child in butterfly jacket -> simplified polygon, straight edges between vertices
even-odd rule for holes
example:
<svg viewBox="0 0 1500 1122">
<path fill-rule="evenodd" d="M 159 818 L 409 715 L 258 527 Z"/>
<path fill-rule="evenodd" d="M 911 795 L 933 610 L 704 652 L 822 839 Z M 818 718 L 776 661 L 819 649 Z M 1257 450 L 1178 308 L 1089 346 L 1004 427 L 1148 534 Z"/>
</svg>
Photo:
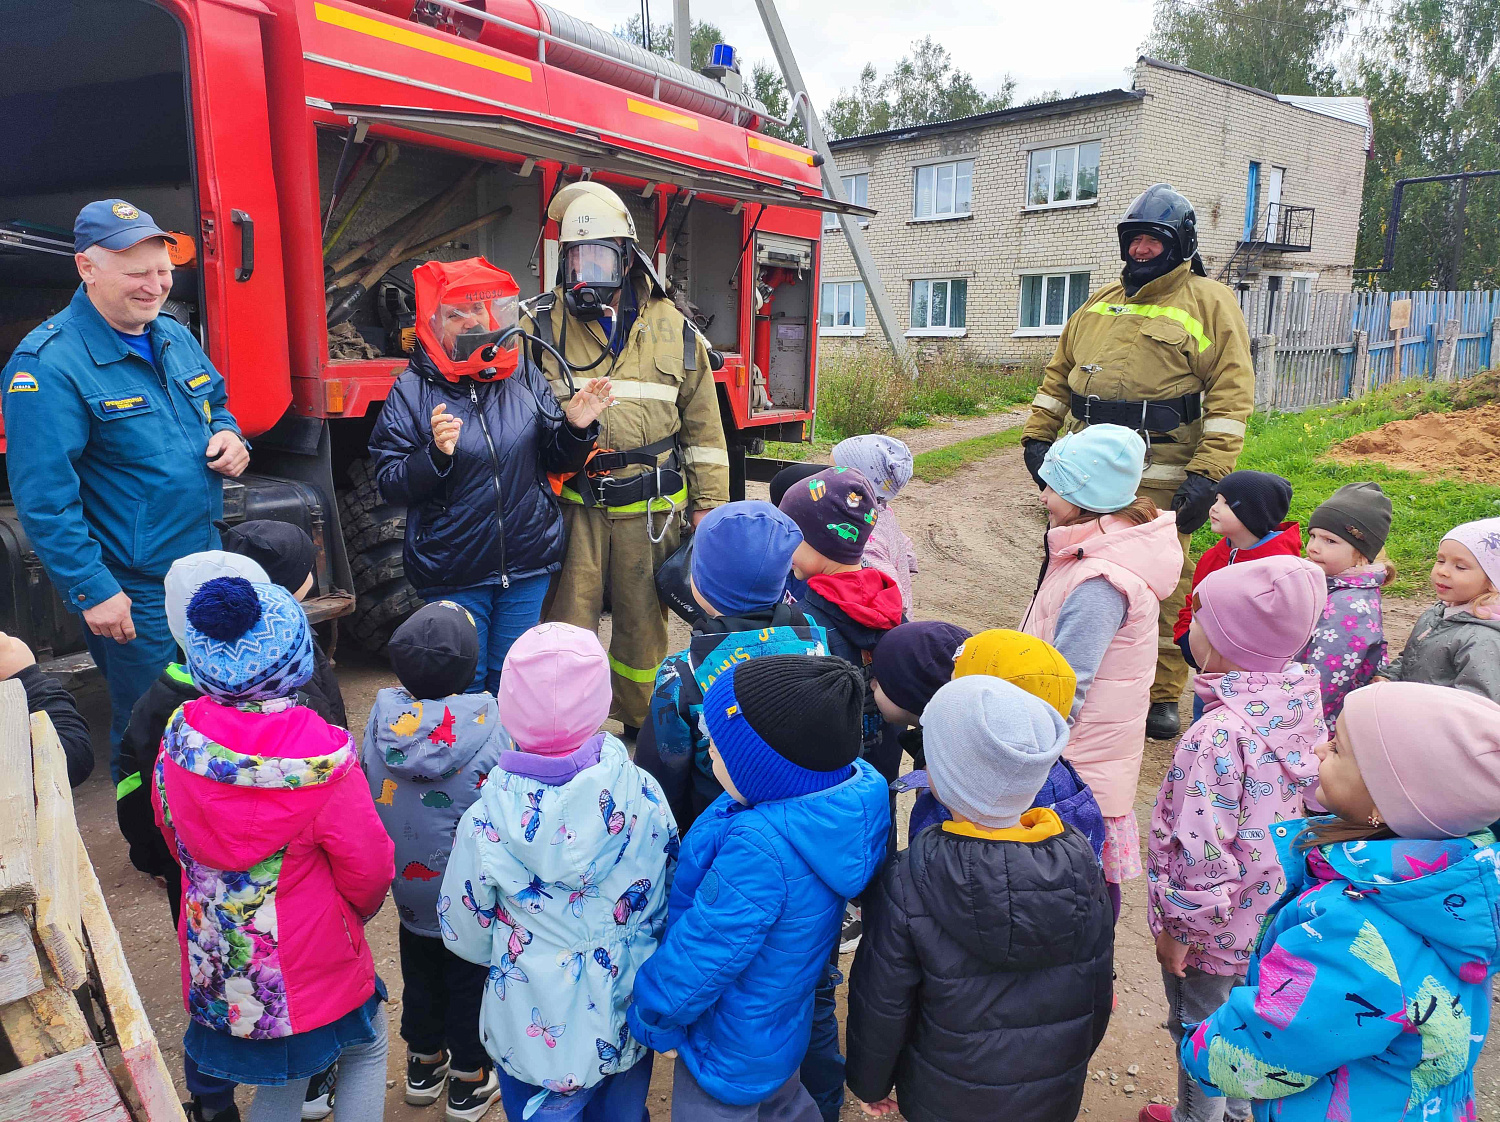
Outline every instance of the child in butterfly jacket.
<svg viewBox="0 0 1500 1122">
<path fill-rule="evenodd" d="M 869 669 L 873 650 L 883 635 L 905 620 L 900 590 L 892 578 L 878 569 L 861 567 L 863 556 L 879 517 L 874 488 L 861 472 L 850 468 L 830 467 L 788 488 L 778 506 L 799 528 L 804 539 L 792 555 L 793 576 L 808 583 L 800 605 L 810 620 L 826 630 L 831 654 L 844 659 L 861 672 L 866 685 L 863 711 L 862 754 L 891 783 L 900 771 L 899 727 L 883 718 L 876 703 Z"/>
<path fill-rule="evenodd" d="M 1318 800 L 1337 816 L 1276 823 L 1271 833 L 1287 876 L 1287 889 L 1270 908 L 1245 985 L 1235 988 L 1219 1011 L 1187 1031 L 1180 1047 L 1181 1063 L 1209 1092 L 1252 1099 L 1259 1122 L 1360 1122 L 1389 1119 L 1465 1122 L 1477 1117 L 1472 1070 L 1486 1041 L 1491 1015 L 1490 984 L 1500 958 L 1496 873 L 1500 852 L 1492 827 L 1500 813 L 1500 706 L 1483 697 L 1430 684 L 1378 683 L 1349 694 L 1333 743 L 1321 745 Z"/>
<path fill-rule="evenodd" d="M 414 1106 L 435 1103 L 447 1091 L 449 1119 L 480 1117 L 499 1095 L 499 1084 L 479 1037 L 479 1017 L 487 970 L 450 952 L 437 913 L 441 882 L 460 819 L 474 801 L 507 742 L 492 694 L 466 694 L 478 661 L 478 632 L 466 609 L 449 601 L 437 601 L 421 608 L 394 632 L 387 649 L 400 685 L 379 690 L 364 733 L 363 763 L 378 813 L 395 845 L 395 879 L 391 888 L 400 920 L 398 943 L 404 985 L 400 1029 L 408 1054 L 405 1100 Z"/>
<path fill-rule="evenodd" d="M 890 822 L 886 784 L 868 763 L 858 758 L 864 681 L 845 661 L 824 656 L 774 655 L 736 664 L 714 681 L 703 701 L 715 770 L 726 792 L 700 817 L 685 840 L 672 894 L 666 938 L 637 978 L 629 1018 L 631 1033 L 657 1051 L 677 1050 L 672 1117 L 677 1122 L 775 1117 L 783 1122 L 817 1122 L 824 1115 L 796 1074 L 807 1053 L 814 1022 L 814 996 L 838 937 L 846 901 L 864 890 L 884 859 Z"/>
<path fill-rule="evenodd" d="M 1314 668 L 1293 662 L 1322 614 L 1327 595 L 1323 573 L 1304 558 L 1278 556 L 1240 563 L 1211 573 L 1200 585 L 1190 634 L 1201 671 L 1193 685 L 1206 704 L 1203 715 L 1180 740 L 1154 807 L 1148 844 L 1148 914 L 1169 1003 L 1169 1030 L 1179 1040 L 1182 1020 L 1216 1009 L 1246 969 L 1262 918 L 1286 883 L 1268 834 L 1276 821 L 1303 815 L 1303 794 L 1317 782 L 1316 748 L 1327 739 L 1320 704 L 1321 682 Z M 1206 1100 L 1181 1070 L 1178 1109 L 1155 1103 L 1143 1109 L 1141 1119 L 1214 1122 L 1226 1115 L 1224 1100 Z M 1249 1105 L 1231 1099 L 1226 1117 L 1245 1119 Z"/>
<path fill-rule="evenodd" d="M 803 537 L 791 519 L 767 502 L 733 502 L 711 510 L 694 533 L 690 583 L 693 596 L 705 613 L 686 649 L 669 656 L 658 670 L 648 718 L 637 739 L 635 761 L 660 781 L 681 831 L 685 833 L 699 814 L 723 792 L 708 759 L 708 738 L 701 722 L 703 692 L 729 664 L 769 654 L 828 654 L 826 632 L 785 601 L 784 590 L 793 554 Z"/>
<path fill-rule="evenodd" d="M 608 715 L 611 697 L 608 658 L 594 633 L 563 623 L 545 623 L 524 632 L 507 654 L 500 682 L 499 718 L 512 741 L 459 825 L 436 909 L 444 937 L 458 955 L 489 968 L 480 1023 L 480 1038 L 500 1069 L 502 1100 L 510 1122 L 529 1117 L 555 1122 L 580 1116 L 641 1119 L 650 1079 L 651 1055 L 627 1030 L 625 1014 L 641 965 L 655 950 L 666 921 L 668 888 L 680 844 L 665 796 L 653 777 L 634 765 L 619 740 L 598 730 Z"/>
</svg>

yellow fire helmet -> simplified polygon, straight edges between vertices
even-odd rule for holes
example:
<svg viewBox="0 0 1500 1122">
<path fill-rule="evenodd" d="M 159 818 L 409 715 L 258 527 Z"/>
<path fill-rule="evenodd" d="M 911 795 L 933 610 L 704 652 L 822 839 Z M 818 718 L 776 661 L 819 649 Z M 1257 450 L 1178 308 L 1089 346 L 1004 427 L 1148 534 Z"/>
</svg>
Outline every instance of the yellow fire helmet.
<svg viewBox="0 0 1500 1122">
<path fill-rule="evenodd" d="M 559 242 L 564 245 L 574 242 L 619 238 L 637 241 L 636 227 L 631 214 L 617 194 L 604 185 L 590 181 L 569 184 L 556 193 L 548 207 L 548 218 L 559 223 L 561 228 Z"/>
</svg>

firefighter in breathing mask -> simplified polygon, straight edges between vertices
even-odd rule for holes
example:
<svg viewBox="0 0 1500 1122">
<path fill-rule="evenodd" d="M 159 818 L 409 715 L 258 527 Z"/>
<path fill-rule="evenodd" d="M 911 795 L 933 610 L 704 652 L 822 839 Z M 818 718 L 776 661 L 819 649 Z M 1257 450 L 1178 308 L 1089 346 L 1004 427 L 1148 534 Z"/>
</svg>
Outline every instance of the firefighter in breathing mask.
<svg viewBox="0 0 1500 1122">
<path fill-rule="evenodd" d="M 615 715 L 632 738 L 646 716 L 657 668 L 667 652 L 666 614 L 655 588 L 654 573 L 677 547 L 684 517 L 696 524 L 712 508 L 728 501 L 729 463 L 707 344 L 670 300 L 646 257 L 639 251 L 634 220 L 618 196 L 600 183 L 580 182 L 561 189 L 548 207 L 548 218 L 559 223 L 559 284 L 533 302 L 522 326 L 557 349 L 580 374 L 602 373 L 611 379 L 616 403 L 600 420 L 599 449 L 586 468 L 564 484 L 560 496 L 568 529 L 567 557 L 546 617 L 591 629 L 598 626 L 606 586 L 610 594 L 612 628 L 609 648 Z M 555 358 L 536 350 L 560 399 L 568 399 Z"/>
<path fill-rule="evenodd" d="M 545 475 L 579 470 L 595 446 L 599 417 L 612 401 L 608 376 L 583 382 L 562 407 L 544 375 L 523 349 L 517 327 L 519 296 L 515 280 L 480 257 L 458 262 L 428 262 L 415 269 L 418 343 L 409 365 L 390 390 L 369 442 L 380 490 L 387 502 L 408 508 L 403 556 L 407 578 L 424 601 L 449 600 L 468 610 L 479 632 L 479 657 L 471 690 L 496 689 L 509 645 L 537 621 L 551 574 L 562 568 L 565 528 Z"/>
</svg>

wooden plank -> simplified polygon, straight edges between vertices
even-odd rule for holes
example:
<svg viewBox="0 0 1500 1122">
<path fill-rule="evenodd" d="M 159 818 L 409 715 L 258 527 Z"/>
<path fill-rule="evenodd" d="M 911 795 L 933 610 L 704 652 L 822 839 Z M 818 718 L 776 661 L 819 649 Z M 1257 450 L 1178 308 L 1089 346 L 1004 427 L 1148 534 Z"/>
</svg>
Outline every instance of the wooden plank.
<svg viewBox="0 0 1500 1122">
<path fill-rule="evenodd" d="M 37 936 L 53 969 L 68 990 L 75 989 L 87 980 L 87 962 L 84 954 L 79 903 L 77 850 L 81 845 L 68 778 L 65 754 L 49 716 L 44 711 L 31 715 L 30 722 L 39 845 L 35 868 L 37 889 L 36 920 Z"/>
<path fill-rule="evenodd" d="M 37 840 L 30 731 L 24 687 L 15 679 L 0 682 L 0 912 L 12 911 L 35 903 L 37 897 L 34 862 Z"/>
<path fill-rule="evenodd" d="M 20 1000 L 40 991 L 43 986 L 40 964 L 29 926 L 21 915 L 12 913 L 0 916 L 0 1006 Z"/>
<path fill-rule="evenodd" d="M 126 1062 L 123 1066 L 130 1078 L 125 1090 L 141 1107 L 145 1122 L 185 1122 L 175 1089 L 131 974 L 119 937 L 104 900 L 102 890 L 82 842 L 77 847 L 78 879 L 83 927 L 99 978 L 102 998 Z"/>
<path fill-rule="evenodd" d="M 36 1122 L 43 1119 L 53 1122 L 132 1122 L 96 1045 L 91 1044 L 0 1076 L 0 1122 Z"/>
<path fill-rule="evenodd" d="M 0 1007 L 0 1028 L 19 1062 L 24 1066 L 79 1049 L 93 1043 L 89 1027 L 72 993 L 61 986 L 48 964 L 44 960 L 40 964 L 44 984 L 41 990 L 22 1000 Z"/>
</svg>

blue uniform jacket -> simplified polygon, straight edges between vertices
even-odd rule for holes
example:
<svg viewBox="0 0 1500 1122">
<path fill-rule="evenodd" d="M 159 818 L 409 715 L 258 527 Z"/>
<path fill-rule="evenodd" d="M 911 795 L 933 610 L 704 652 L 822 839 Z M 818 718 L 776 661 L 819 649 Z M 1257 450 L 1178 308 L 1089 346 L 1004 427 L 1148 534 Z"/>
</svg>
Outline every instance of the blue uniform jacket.
<svg viewBox="0 0 1500 1122">
<path fill-rule="evenodd" d="M 628 1015 L 632 1035 L 655 1051 L 677 1050 L 696 1081 L 712 1097 L 733 1106 L 761 1102 L 796 1072 L 807 1050 L 812 1025 L 814 992 L 839 934 L 846 900 L 862 892 L 883 862 L 890 825 L 887 785 L 872 767 L 860 759 L 851 778 L 823 792 L 744 807 L 725 793 L 699 817 L 684 839 L 670 897 L 667 933 L 659 949 L 639 970 Z"/>
<path fill-rule="evenodd" d="M 1490 978 L 1496 968 L 1500 883 L 1500 847 L 1489 829 L 1466 838 L 1438 841 L 1395 839 L 1337 844 L 1309 854 L 1292 848 L 1304 822 L 1287 820 L 1270 829 L 1289 886 L 1267 915 L 1245 985 L 1235 988 L 1220 1010 L 1184 1037 L 1180 1057 L 1193 1078 L 1230 1096 L 1252 1099 L 1259 1122 L 1375 1122 L 1378 1118 L 1467 1122 L 1475 1117 L 1472 1070 L 1485 1041 L 1490 1019 Z"/>
<path fill-rule="evenodd" d="M 22 524 L 60 595 L 74 612 L 91 608 L 121 591 L 117 572 L 162 577 L 176 558 L 219 545 L 213 522 L 222 516 L 222 479 L 207 466 L 205 448 L 212 432 L 240 429 L 227 408 L 226 385 L 188 329 L 164 314 L 149 326 L 155 366 L 129 349 L 93 306 L 81 285 L 68 307 L 25 336 L 0 376 L 10 486 Z"/>
</svg>

